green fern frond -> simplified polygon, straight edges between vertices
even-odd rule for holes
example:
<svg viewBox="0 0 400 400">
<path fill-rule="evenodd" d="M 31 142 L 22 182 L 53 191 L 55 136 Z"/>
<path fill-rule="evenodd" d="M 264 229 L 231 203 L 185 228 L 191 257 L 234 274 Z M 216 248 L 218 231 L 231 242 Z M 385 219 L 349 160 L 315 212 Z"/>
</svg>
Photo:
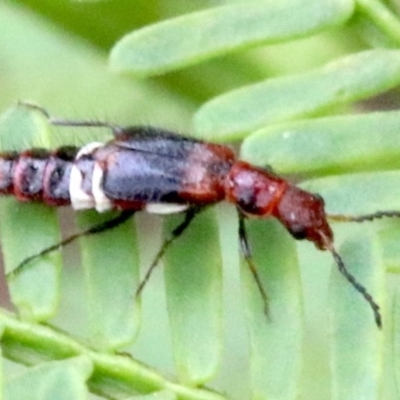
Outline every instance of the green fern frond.
<svg viewBox="0 0 400 400">
<path fill-rule="evenodd" d="M 328 213 L 357 215 L 380 210 L 400 210 L 399 190 L 400 144 L 399 111 L 359 112 L 361 102 L 392 89 L 398 104 L 400 20 L 394 5 L 392 11 L 380 0 L 317 0 L 190 2 L 167 0 L 162 2 L 121 0 L 92 2 L 41 0 L 10 0 L 0 4 L 0 106 L 5 110 L 0 119 L 0 145 L 2 151 L 41 146 L 48 148 L 109 138 L 107 130 L 52 128 L 40 114 L 14 105 L 19 100 L 29 100 L 44 106 L 52 115 L 73 119 L 105 119 L 120 125 L 143 124 L 159 125 L 215 141 L 242 141 L 241 157 L 257 165 L 271 165 L 278 172 L 303 181 L 301 185 L 324 196 Z M 111 399 L 143 398 L 154 399 L 397 399 L 397 287 L 385 285 L 385 275 L 395 279 L 400 265 L 399 224 L 394 220 L 360 224 L 335 224 L 336 246 L 349 268 L 383 306 L 383 332 L 377 330 L 367 304 L 337 272 L 332 259 L 309 244 L 297 243 L 274 221 L 248 221 L 254 259 L 270 298 L 270 319 L 266 321 L 258 291 L 245 265 L 239 266 L 236 215 L 224 206 L 205 212 L 165 256 L 165 283 L 156 275 L 146 287 L 140 304 L 134 298 L 141 265 L 148 266 L 160 242 L 158 220 L 141 217 L 101 236 L 81 239 L 78 261 L 74 250 L 66 254 L 63 268 L 57 251 L 37 260 L 8 284 L 15 315 L 0 308 L 1 355 L 14 361 L 1 370 L 0 399 L 85 399 L 89 391 Z M 56 211 L 38 204 L 22 204 L 7 198 L 0 201 L 1 241 L 7 273 L 27 257 L 60 240 L 60 229 Z M 103 217 L 91 212 L 77 215 L 77 229 L 97 223 Z M 166 220 L 165 235 L 179 222 L 179 216 Z M 372 49 L 366 43 L 379 43 L 381 48 Z"/>
</svg>

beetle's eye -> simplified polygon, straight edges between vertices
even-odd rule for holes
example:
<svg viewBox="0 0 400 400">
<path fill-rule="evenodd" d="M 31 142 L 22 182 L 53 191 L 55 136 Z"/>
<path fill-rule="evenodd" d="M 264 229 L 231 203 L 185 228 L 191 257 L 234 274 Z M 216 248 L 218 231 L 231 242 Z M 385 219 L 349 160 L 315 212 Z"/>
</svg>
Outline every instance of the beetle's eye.
<svg viewBox="0 0 400 400">
<path fill-rule="evenodd" d="M 306 229 L 302 226 L 293 226 L 295 227 L 291 227 L 290 232 L 293 237 L 297 240 L 302 240 L 306 238 L 307 234 Z"/>
<path fill-rule="evenodd" d="M 316 193 L 313 193 L 313 195 L 318 201 L 322 203 L 322 205 L 325 205 L 325 202 L 322 196 Z"/>
</svg>

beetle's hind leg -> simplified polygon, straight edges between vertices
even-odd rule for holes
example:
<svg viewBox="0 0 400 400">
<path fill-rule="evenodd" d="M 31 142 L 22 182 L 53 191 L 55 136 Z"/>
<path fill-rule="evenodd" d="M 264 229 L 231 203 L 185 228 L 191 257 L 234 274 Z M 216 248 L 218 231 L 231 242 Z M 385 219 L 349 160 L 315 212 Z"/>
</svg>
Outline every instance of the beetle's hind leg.
<svg viewBox="0 0 400 400">
<path fill-rule="evenodd" d="M 44 249 L 38 253 L 31 256 L 25 259 L 13 270 L 6 274 L 8 279 L 13 278 L 20 274 L 26 268 L 27 268 L 30 262 L 43 256 L 54 251 L 58 250 L 67 245 L 73 242 L 81 237 L 96 234 L 101 233 L 119 226 L 132 217 L 135 211 L 127 210 L 126 211 L 122 211 L 119 215 L 112 219 L 103 222 L 86 229 L 70 236 L 55 244 Z"/>
</svg>

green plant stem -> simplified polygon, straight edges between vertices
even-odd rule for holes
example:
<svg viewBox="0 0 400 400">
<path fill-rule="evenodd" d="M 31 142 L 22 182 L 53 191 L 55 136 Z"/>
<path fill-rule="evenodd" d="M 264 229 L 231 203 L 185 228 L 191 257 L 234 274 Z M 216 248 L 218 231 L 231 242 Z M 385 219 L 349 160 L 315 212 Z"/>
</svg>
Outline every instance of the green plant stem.
<svg viewBox="0 0 400 400">
<path fill-rule="evenodd" d="M 400 43 L 400 22 L 396 15 L 393 14 L 381 1 L 377 0 L 357 0 L 357 9 L 366 16 L 378 26 L 380 30 L 384 33 L 389 37 L 398 43 Z"/>
<path fill-rule="evenodd" d="M 89 387 L 92 392 L 112 399 L 120 399 L 140 393 L 147 393 L 156 391 L 167 390 L 174 392 L 179 399 L 198 400 L 221 400 L 226 399 L 222 395 L 207 389 L 190 388 L 170 381 L 154 370 L 126 355 L 120 355 L 99 353 L 79 343 L 61 332 L 57 332 L 46 326 L 20 321 L 10 314 L 1 310 L 0 315 L 0 333 L 2 330 L 1 344 L 5 356 L 14 361 L 27 365 L 33 365 L 52 360 L 59 360 L 84 354 L 92 360 L 94 371 L 88 382 Z"/>
</svg>

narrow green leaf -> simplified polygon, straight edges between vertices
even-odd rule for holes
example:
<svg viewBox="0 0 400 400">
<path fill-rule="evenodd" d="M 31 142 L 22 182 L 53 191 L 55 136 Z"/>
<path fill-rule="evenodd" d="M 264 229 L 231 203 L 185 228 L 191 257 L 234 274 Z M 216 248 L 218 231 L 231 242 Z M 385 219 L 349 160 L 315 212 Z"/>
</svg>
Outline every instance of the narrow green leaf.
<svg viewBox="0 0 400 400">
<path fill-rule="evenodd" d="M 332 304 L 331 321 L 331 333 L 332 337 L 331 348 L 331 364 L 333 377 L 332 384 L 333 399 L 347 400 L 360 399 L 380 399 L 380 383 L 382 372 L 383 342 L 383 333 L 375 326 L 371 309 L 365 300 L 343 277 L 335 267 L 332 274 L 331 289 Z M 357 230 L 356 238 L 345 241 L 339 250 L 347 267 L 360 283 L 364 285 L 380 305 L 385 288 L 384 269 L 380 253 L 379 245 L 374 236 L 365 228 Z M 386 329 L 384 317 L 383 322 L 383 329 Z"/>
<path fill-rule="evenodd" d="M 118 227 L 102 233 L 81 238 L 82 264 L 84 269 L 88 294 L 88 309 L 90 324 L 90 341 L 94 347 L 109 351 L 118 349 L 132 342 L 137 332 L 139 317 L 139 310 L 134 296 L 139 280 L 139 267 L 138 252 L 135 232 L 132 225 L 133 218 Z M 78 216 L 79 225 L 86 228 L 95 226 L 101 222 L 115 218 L 116 214 L 109 213 L 100 216 L 94 211 L 82 213 Z"/>
<path fill-rule="evenodd" d="M 276 221 L 254 220 L 247 222 L 250 244 L 255 265 L 265 288 L 269 299 L 269 318 L 264 314 L 261 296 L 247 265 L 243 261 L 242 265 L 246 303 L 246 310 L 250 340 L 250 366 L 252 399 L 298 399 L 302 361 L 303 319 L 303 313 L 301 291 L 301 286 L 295 242 Z"/>
<path fill-rule="evenodd" d="M 1 216 L 0 221 L 3 252 L 7 272 L 11 272 L 26 258 L 36 254 L 60 240 L 57 216 L 55 210 L 40 204 L 21 204 L 15 199 L 7 198 L 1 200 Z M 46 320 L 54 314 L 57 306 L 59 295 L 59 273 L 61 260 L 59 253 L 55 252 L 34 260 L 30 263 L 17 276 L 10 275 L 9 286 L 12 301 L 24 318 L 40 321 Z M 0 118 L 0 142 L 2 151 L 26 149 L 28 143 L 32 146 L 50 147 L 51 143 L 48 126 L 44 118 L 36 113 L 30 112 L 22 107 L 8 109 Z"/>
<path fill-rule="evenodd" d="M 180 381 L 192 384 L 204 383 L 213 377 L 217 371 L 220 362 L 222 346 L 222 281 L 220 248 L 217 223 L 215 217 L 214 210 L 210 209 L 197 216 L 187 230 L 171 247 L 165 255 L 166 265 L 165 276 L 167 295 L 167 302 L 172 334 L 175 363 Z M 182 221 L 182 216 L 168 218 L 166 226 L 166 236 Z"/>
<path fill-rule="evenodd" d="M 128 72 L 141 76 L 145 76 L 164 73 L 171 70 L 197 63 L 203 60 L 237 50 L 263 43 L 269 44 L 308 35 L 344 22 L 351 16 L 354 5 L 353 1 L 347 0 L 340 0 L 334 1 L 328 0 L 308 1 L 286 0 L 278 2 L 255 2 L 217 7 L 207 10 L 186 15 L 152 25 L 131 33 L 122 38 L 114 47 L 110 55 L 110 63 L 112 68 L 121 72 Z"/>
<path fill-rule="evenodd" d="M 363 173 L 358 173 L 339 176 L 334 176 L 312 180 L 302 183 L 302 187 L 313 192 L 321 194 L 325 201 L 326 207 L 328 214 L 341 214 L 353 216 L 368 214 L 378 211 L 393 210 L 400 210 L 400 171 L 384 171 L 386 172 Z"/>
<path fill-rule="evenodd" d="M 0 400 L 4 400 L 5 384 L 4 368 L 3 353 L 2 348 L 0 346 Z M 4 326 L 1 322 L 0 325 L 0 342 L 2 337 L 4 330 Z"/>
<path fill-rule="evenodd" d="M 75 358 L 71 358 L 66 360 L 49 362 L 28 369 L 23 373 L 9 380 L 6 384 L 5 400 L 53 400 L 55 399 L 60 400 L 82 400 L 87 399 L 87 388 L 85 383 L 92 371 L 92 365 L 89 359 L 83 355 Z"/>
<path fill-rule="evenodd" d="M 395 111 L 391 112 L 380 112 L 367 114 L 324 118 L 295 122 L 261 130 L 248 137 L 243 143 L 241 150 L 242 157 L 259 165 L 271 165 L 280 173 L 314 176 L 320 174 L 347 173 L 355 171 L 378 169 L 390 169 L 400 166 L 400 136 L 398 132 L 400 124 L 400 112 Z"/>
<path fill-rule="evenodd" d="M 178 400 L 177 396 L 171 391 L 163 390 L 165 391 L 155 392 L 150 394 L 131 397 L 125 400 Z"/>
<path fill-rule="evenodd" d="M 400 363 L 399 365 L 400 357 L 400 288 L 398 284 L 399 280 L 396 276 L 395 284 L 392 287 L 392 302 L 388 305 L 390 306 L 389 310 L 391 318 L 391 328 L 390 332 L 392 336 L 390 341 L 387 341 L 387 350 L 386 354 L 388 355 L 389 359 L 388 365 L 390 366 L 390 373 L 392 374 L 394 382 L 393 399 L 398 393 L 398 384 L 400 377 Z"/>
<path fill-rule="evenodd" d="M 396 86 L 400 83 L 400 50 L 379 50 L 367 51 L 351 55 L 327 64 L 323 67 L 303 74 L 280 78 L 271 79 L 235 90 L 215 98 L 202 106 L 195 116 L 195 130 L 198 136 L 218 140 L 242 139 L 247 132 L 269 125 L 330 110 L 332 107 L 360 100 L 385 91 Z"/>
<path fill-rule="evenodd" d="M 398 16 L 394 13 L 382 2 L 378 0 L 357 0 L 357 11 L 365 15 L 362 16 L 369 18 L 368 19 L 369 24 L 372 21 L 386 36 L 394 41 L 398 45 L 400 42 L 400 22 Z"/>
<path fill-rule="evenodd" d="M 379 238 L 383 252 L 383 257 L 385 265 L 387 272 L 400 273 L 400 245 L 399 247 L 400 239 L 400 225 L 397 217 L 393 222 L 393 226 L 391 225 L 383 229 L 378 232 Z"/>
</svg>

